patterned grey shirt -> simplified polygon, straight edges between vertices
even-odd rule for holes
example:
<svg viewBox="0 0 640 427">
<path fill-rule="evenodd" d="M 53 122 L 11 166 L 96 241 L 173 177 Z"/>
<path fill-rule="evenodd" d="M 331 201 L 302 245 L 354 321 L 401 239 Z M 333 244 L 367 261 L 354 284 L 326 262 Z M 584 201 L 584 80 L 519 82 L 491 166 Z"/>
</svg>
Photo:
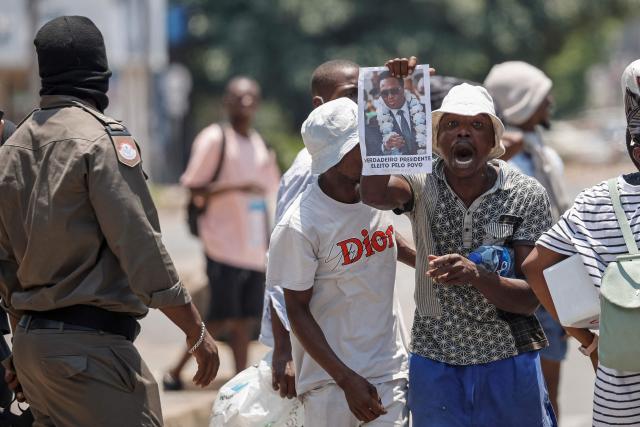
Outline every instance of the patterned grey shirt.
<svg viewBox="0 0 640 427">
<path fill-rule="evenodd" d="M 499 310 L 471 285 L 449 286 L 434 283 L 425 275 L 428 254 L 441 255 L 456 253 L 466 256 L 481 245 L 533 245 L 543 232 L 552 226 L 548 197 L 543 187 L 535 180 L 522 174 L 503 161 L 495 160 L 491 163 L 499 168 L 498 176 L 493 187 L 473 202 L 468 210 L 445 180 L 443 160 L 435 159 L 432 174 L 405 176 L 414 194 L 412 206 L 408 206 L 408 215 L 412 223 L 417 255 L 415 299 L 417 307 L 412 332 L 412 352 L 441 362 L 458 365 L 487 363 L 545 347 L 548 343 L 535 316 L 523 316 Z"/>
</svg>

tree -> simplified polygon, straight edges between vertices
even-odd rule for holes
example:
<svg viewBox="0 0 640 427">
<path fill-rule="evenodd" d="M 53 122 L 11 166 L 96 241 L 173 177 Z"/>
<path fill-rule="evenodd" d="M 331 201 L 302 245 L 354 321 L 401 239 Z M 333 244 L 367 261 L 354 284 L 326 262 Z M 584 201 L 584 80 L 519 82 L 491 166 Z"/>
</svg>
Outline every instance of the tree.
<svg viewBox="0 0 640 427">
<path fill-rule="evenodd" d="M 439 74 L 453 75 L 482 82 L 492 64 L 515 59 L 527 61 L 545 70 L 554 81 L 554 91 L 560 114 L 574 111 L 583 105 L 585 98 L 584 75 L 590 65 L 605 58 L 608 41 L 625 18 L 636 12 L 633 0 L 426 0 L 383 2 L 359 0 L 275 0 L 271 1 L 229 0 L 170 0 L 173 7 L 186 7 L 191 35 L 185 43 L 172 47 L 172 59 L 186 64 L 194 74 L 194 124 L 199 127 L 212 120 L 212 109 L 229 77 L 238 74 L 249 74 L 261 83 L 266 104 L 261 119 L 262 131 L 278 149 L 286 165 L 296 150 L 299 126 L 310 110 L 309 81 L 313 69 L 323 61 L 336 58 L 350 59 L 366 66 L 381 65 L 388 58 L 413 54 L 436 67 Z"/>
</svg>

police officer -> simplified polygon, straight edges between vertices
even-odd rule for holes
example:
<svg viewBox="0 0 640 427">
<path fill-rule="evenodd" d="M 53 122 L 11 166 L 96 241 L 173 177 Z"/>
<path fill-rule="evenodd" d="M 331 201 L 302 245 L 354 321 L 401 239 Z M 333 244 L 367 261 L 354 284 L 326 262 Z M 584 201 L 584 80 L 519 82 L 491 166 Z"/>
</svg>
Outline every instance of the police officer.
<svg viewBox="0 0 640 427">
<path fill-rule="evenodd" d="M 88 18 L 64 15 L 45 24 L 37 33 L 35 43 L 42 86 L 40 107 L 28 116 L 0 150 L 0 296 L 13 321 L 15 375 L 8 375 L 13 387 L 21 385 L 35 417 L 35 426 L 160 426 L 163 422 L 157 385 L 133 344 L 140 327 L 136 320 L 146 315 L 149 307 L 158 308 L 186 333 L 187 344 L 199 365 L 193 382 L 204 387 L 212 381 L 219 367 L 218 351 L 180 279 L 162 242 L 157 213 L 147 187 L 137 144 L 122 124 L 102 113 L 108 104 L 107 90 L 110 77 L 102 34 Z"/>
</svg>

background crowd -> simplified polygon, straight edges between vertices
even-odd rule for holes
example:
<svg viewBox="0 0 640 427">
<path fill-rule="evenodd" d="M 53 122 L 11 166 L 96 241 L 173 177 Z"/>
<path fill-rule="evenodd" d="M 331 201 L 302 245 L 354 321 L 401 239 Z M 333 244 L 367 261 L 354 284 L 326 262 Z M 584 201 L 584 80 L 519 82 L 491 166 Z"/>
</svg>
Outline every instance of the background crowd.
<svg viewBox="0 0 640 427">
<path fill-rule="evenodd" d="M 298 128 L 311 109 L 309 83 L 313 70 L 326 59 L 344 58 L 373 67 L 398 54 L 416 54 L 439 69 L 431 88 L 433 109 L 453 85 L 466 81 L 483 82 L 497 103 L 497 112 L 507 126 L 504 158 L 540 181 L 550 194 L 554 222 L 569 205 L 577 191 L 591 182 L 577 182 L 563 175 L 562 153 L 570 174 L 581 173 L 574 162 L 573 142 L 581 136 L 594 164 L 604 158 L 620 161 L 625 141 L 612 122 L 624 128 L 618 77 L 631 58 L 638 57 L 636 10 L 632 1 L 562 3 L 513 1 L 439 2 L 408 2 L 402 7 L 336 0 L 315 4 L 299 1 L 279 2 L 271 7 L 249 3 L 174 0 L 166 3 L 167 33 L 167 64 L 184 66 L 192 89 L 186 93 L 188 104 L 179 119 L 170 121 L 165 137 L 141 141 L 143 159 L 147 161 L 154 196 L 170 210 L 183 208 L 184 194 L 171 204 L 174 189 L 166 183 L 192 188 L 203 187 L 216 181 L 224 187 L 221 196 L 204 200 L 211 207 L 199 233 L 207 259 L 205 268 L 189 263 L 189 270 L 202 269 L 211 284 L 235 282 L 234 295 L 219 296 L 231 288 L 210 289 L 206 324 L 233 348 L 234 370 L 241 370 L 253 358 L 248 354 L 251 339 L 256 337 L 263 302 L 264 262 L 267 235 L 274 222 L 268 216 L 281 172 L 287 169 L 301 148 Z M 537 312 L 552 345 L 543 358 L 543 370 L 556 411 L 561 362 L 567 353 L 565 336 L 544 311 Z M 0 98 L 9 118 L 19 122 L 25 112 L 31 83 L 0 67 L 4 77 Z M 134 121 L 135 126 L 160 127 L 159 120 L 169 117 L 169 107 L 163 106 L 160 86 L 169 74 L 166 69 L 150 73 L 146 120 Z M 507 86 L 526 83 L 542 90 L 524 111 L 509 110 Z M 184 388 L 179 376 L 189 357 L 176 355 L 177 366 L 162 365 L 166 390 Z M 127 70 L 114 75 L 115 108 L 127 113 L 120 105 L 127 96 L 122 86 Z M 540 132 L 549 125 L 552 111 L 555 119 L 572 118 L 571 132 Z M 39 23 L 52 11 L 37 1 L 28 2 L 35 21 Z M 611 121 L 606 113 L 595 119 L 582 113 L 585 108 L 615 106 Z M 419 97 L 419 73 L 405 80 L 405 87 Z M 371 102 L 381 95 L 375 82 L 366 90 Z M 232 148 L 244 142 L 252 145 L 250 157 Z M 529 77 L 516 82 L 507 80 L 514 71 L 512 66 Z M 603 152 L 598 150 L 614 133 L 619 138 Z M 613 162 L 611 176 L 630 166 Z M 224 158 L 227 163 L 218 175 L 215 166 Z M 525 60 L 538 68 L 532 69 L 522 62 L 506 62 L 514 59 Z M 206 282 L 195 273 L 193 283 Z M 185 227 L 179 239 L 188 239 Z M 243 301 L 236 306 L 227 301 Z"/>
</svg>

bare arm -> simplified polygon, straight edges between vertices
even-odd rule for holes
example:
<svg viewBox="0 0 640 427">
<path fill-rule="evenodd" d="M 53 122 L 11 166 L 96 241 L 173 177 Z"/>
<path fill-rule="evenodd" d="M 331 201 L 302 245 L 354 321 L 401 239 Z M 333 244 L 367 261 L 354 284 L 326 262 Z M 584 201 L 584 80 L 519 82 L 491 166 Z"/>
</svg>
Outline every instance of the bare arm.
<svg viewBox="0 0 640 427">
<path fill-rule="evenodd" d="M 524 135 L 520 132 L 514 132 L 506 131 L 503 135 L 501 141 L 505 149 L 505 154 L 499 158 L 504 161 L 507 161 L 522 151 L 524 143 Z"/>
<path fill-rule="evenodd" d="M 284 290 L 287 311 L 292 330 L 298 340 L 310 356 L 336 381 L 337 385 L 343 389 L 350 409 L 359 420 L 367 422 L 374 420 L 386 412 L 382 406 L 375 387 L 344 364 L 330 347 L 323 332 L 311 313 L 309 305 L 313 292 L 313 287 L 303 291 Z"/>
<path fill-rule="evenodd" d="M 567 258 L 567 256 L 550 250 L 542 246 L 537 245 L 530 253 L 522 265 L 522 269 L 532 289 L 541 303 L 557 322 L 559 320 L 556 309 L 543 273 L 545 269 L 550 267 Z M 579 341 L 583 347 L 588 347 L 594 339 L 594 334 L 588 329 L 571 328 L 565 327 L 566 332 Z M 591 355 L 591 359 L 595 369 L 597 369 L 598 358 L 595 350 Z"/>
<path fill-rule="evenodd" d="M 450 285 L 461 285 L 469 282 L 488 299 L 496 307 L 507 312 L 526 315 L 532 315 L 540 303 L 526 280 L 502 277 L 476 265 L 466 258 L 458 254 L 452 254 L 439 257 L 429 256 L 430 263 L 428 274 L 439 283 Z M 520 266 L 533 247 L 519 245 L 514 247 L 515 257 L 515 267 L 516 275 L 521 275 Z"/>
<path fill-rule="evenodd" d="M 412 196 L 411 188 L 406 180 L 400 177 L 387 175 L 367 176 L 362 175 L 360 182 L 360 192 L 362 201 L 368 205 L 383 210 L 389 210 L 402 207 L 411 200 Z"/>
<path fill-rule="evenodd" d="M 277 314 L 272 301 L 270 301 L 269 306 L 271 317 L 271 323 L 274 340 L 274 346 L 272 360 L 272 385 L 275 391 L 279 390 L 281 397 L 292 398 L 296 396 L 295 383 L 295 374 L 292 357 L 291 343 L 289 333 L 285 327 Z"/>
<path fill-rule="evenodd" d="M 416 250 L 410 245 L 408 240 L 403 237 L 399 232 L 396 232 L 396 240 L 398 248 L 398 261 L 403 263 L 410 267 L 415 268 L 416 262 Z"/>
<path fill-rule="evenodd" d="M 219 360 L 218 351 L 215 342 L 205 327 L 204 334 L 204 340 L 200 346 L 195 350 L 194 355 L 198 365 L 198 369 L 193 379 L 194 383 L 203 387 L 209 384 L 215 377 L 219 368 Z M 175 324 L 186 334 L 187 345 L 191 348 L 198 340 L 200 336 L 202 320 L 193 302 L 183 305 L 163 307 L 159 309 Z"/>
</svg>

